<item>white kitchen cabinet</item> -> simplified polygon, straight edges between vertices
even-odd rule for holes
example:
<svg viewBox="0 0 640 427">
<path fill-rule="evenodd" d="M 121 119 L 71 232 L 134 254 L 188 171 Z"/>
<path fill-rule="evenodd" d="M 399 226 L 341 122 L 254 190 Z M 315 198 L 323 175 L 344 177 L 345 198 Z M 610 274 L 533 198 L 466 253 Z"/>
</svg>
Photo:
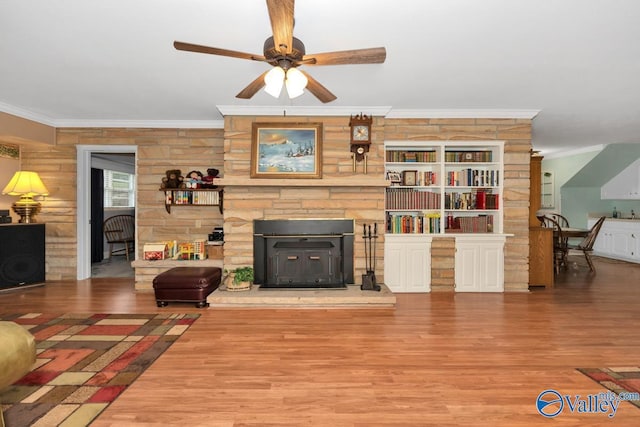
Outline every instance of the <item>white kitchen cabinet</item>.
<svg viewBox="0 0 640 427">
<path fill-rule="evenodd" d="M 610 199 L 617 200 L 640 199 L 640 158 L 633 163 L 601 187 L 601 199 L 605 200 Z"/>
<path fill-rule="evenodd" d="M 505 236 L 491 235 L 473 235 L 471 236 L 456 236 L 455 243 L 456 250 L 455 257 L 455 292 L 504 292 L 504 252 Z"/>
<path fill-rule="evenodd" d="M 603 224 L 594 245 L 594 255 L 633 262 L 640 262 L 640 220 L 634 220 L 612 219 L 607 218 Z M 588 226 L 590 229 L 598 219 L 589 219 Z"/>
<path fill-rule="evenodd" d="M 431 292 L 431 237 L 422 235 L 393 235 L 387 234 L 385 238 L 384 253 L 384 282 L 392 292 Z"/>
</svg>

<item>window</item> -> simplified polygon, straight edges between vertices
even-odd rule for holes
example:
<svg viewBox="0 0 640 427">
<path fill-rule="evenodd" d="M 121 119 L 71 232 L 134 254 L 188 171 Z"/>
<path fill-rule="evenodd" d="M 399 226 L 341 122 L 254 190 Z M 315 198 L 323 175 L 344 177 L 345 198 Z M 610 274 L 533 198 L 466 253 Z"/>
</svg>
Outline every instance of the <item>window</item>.
<svg viewBox="0 0 640 427">
<path fill-rule="evenodd" d="M 130 207 L 135 207 L 135 189 L 134 180 L 135 176 L 132 174 L 110 170 L 104 170 L 104 207 L 107 208 L 111 207 L 115 208 Z"/>
</svg>

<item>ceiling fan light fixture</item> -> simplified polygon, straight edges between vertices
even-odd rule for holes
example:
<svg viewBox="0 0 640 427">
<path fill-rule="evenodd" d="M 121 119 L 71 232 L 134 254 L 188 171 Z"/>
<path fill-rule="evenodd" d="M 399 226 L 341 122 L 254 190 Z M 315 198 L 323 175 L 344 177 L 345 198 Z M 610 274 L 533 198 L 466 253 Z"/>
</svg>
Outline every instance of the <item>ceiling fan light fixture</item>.
<svg viewBox="0 0 640 427">
<path fill-rule="evenodd" d="M 281 67 L 277 66 L 271 69 L 264 77 L 265 87 L 265 92 L 276 98 L 279 98 L 284 82 L 285 76 L 285 71 Z"/>
<path fill-rule="evenodd" d="M 288 95 L 292 99 L 298 97 L 304 93 L 304 88 L 308 85 L 308 80 L 306 76 L 296 68 L 290 68 L 286 73 L 286 79 L 285 83 Z"/>
</svg>

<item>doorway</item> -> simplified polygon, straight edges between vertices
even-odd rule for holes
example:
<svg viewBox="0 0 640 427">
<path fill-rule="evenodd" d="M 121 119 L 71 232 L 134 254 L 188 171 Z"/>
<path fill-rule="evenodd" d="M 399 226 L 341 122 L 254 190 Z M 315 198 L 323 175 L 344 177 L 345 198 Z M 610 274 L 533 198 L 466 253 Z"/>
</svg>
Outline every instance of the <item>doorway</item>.
<svg viewBox="0 0 640 427">
<path fill-rule="evenodd" d="M 82 280 L 92 277 L 92 217 L 91 213 L 92 207 L 92 192 L 91 187 L 92 163 L 96 159 L 112 159 L 118 159 L 122 162 L 125 158 L 133 165 L 134 177 L 137 177 L 137 146 L 129 145 L 77 145 L 77 202 L 78 206 L 77 213 L 77 279 Z"/>
</svg>

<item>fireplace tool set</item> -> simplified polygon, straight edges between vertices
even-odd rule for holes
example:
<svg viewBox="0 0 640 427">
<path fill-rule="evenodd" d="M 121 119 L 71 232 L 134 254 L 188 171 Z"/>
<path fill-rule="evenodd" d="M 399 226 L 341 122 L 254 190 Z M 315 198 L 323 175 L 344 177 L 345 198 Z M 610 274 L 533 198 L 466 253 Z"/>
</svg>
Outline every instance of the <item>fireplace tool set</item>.
<svg viewBox="0 0 640 427">
<path fill-rule="evenodd" d="M 366 290 L 381 291 L 381 286 L 376 284 L 375 270 L 376 264 L 376 242 L 378 237 L 377 230 L 377 224 L 373 223 L 373 234 L 371 224 L 363 224 L 363 236 L 365 247 L 366 274 L 362 274 L 362 281 L 361 290 Z"/>
</svg>

